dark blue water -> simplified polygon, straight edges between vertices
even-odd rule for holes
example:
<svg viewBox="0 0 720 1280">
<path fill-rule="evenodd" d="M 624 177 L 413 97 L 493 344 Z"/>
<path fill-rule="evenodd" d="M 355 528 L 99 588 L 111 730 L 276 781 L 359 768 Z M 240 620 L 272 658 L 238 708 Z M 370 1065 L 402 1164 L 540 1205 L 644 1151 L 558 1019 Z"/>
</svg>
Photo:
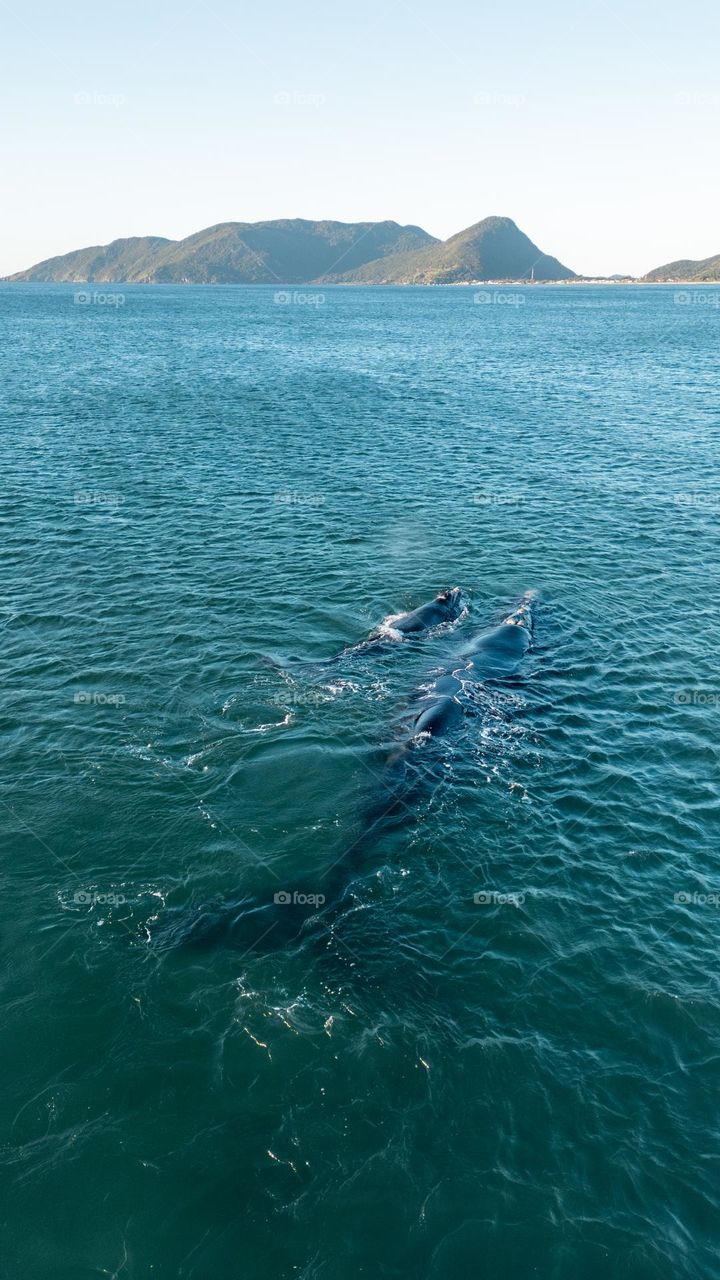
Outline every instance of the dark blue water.
<svg viewBox="0 0 720 1280">
<path fill-rule="evenodd" d="M 475 304 L 473 289 L 326 289 L 323 301 L 275 302 L 272 288 L 116 288 L 124 301 L 74 302 L 70 286 L 0 288 L 2 519 L 2 942 L 4 1275 L 31 1280 L 170 1280 L 414 1278 L 703 1280 L 720 1274 L 720 989 L 718 562 L 720 542 L 718 290 L 679 305 L 671 288 L 536 287 L 513 293 L 523 301 Z M 362 848 L 326 935 L 251 948 L 172 946 L 173 924 L 207 905 L 316 886 L 358 838 L 413 690 L 529 589 L 540 591 L 534 646 L 515 680 L 484 689 L 475 714 L 433 747 L 428 776 L 404 811 Z M 468 616 L 417 641 L 316 666 L 391 615 L 458 583 L 468 592 Z"/>
</svg>

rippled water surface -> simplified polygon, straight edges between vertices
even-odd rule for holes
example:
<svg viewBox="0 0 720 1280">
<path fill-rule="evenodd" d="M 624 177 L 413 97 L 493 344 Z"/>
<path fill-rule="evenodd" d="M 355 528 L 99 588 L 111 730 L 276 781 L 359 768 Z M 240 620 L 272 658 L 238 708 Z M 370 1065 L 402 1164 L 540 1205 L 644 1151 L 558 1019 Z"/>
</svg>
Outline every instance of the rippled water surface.
<svg viewBox="0 0 720 1280">
<path fill-rule="evenodd" d="M 478 305 L 471 289 L 328 289 L 322 302 L 276 302 L 273 289 L 124 287 L 121 304 L 75 301 L 70 286 L 0 286 L 2 577 L 2 1170 L 8 1278 L 148 1280 L 335 1280 L 339 1277 L 696 1280 L 720 1275 L 720 1094 L 719 635 L 718 290 L 690 294 L 681 306 L 671 288 L 531 288 Z M 487 686 L 456 731 L 415 751 L 424 779 L 402 811 L 363 841 L 362 825 L 414 694 L 481 628 L 505 616 L 528 589 L 540 591 L 533 648 L 516 679 Z M 338 859 L 347 881 L 323 928 L 241 945 L 182 946 L 182 922 L 241 899 L 269 905 L 276 892 L 321 891 Z M 387 618 L 457 583 L 468 593 L 467 615 L 420 638 L 323 663 Z"/>
</svg>

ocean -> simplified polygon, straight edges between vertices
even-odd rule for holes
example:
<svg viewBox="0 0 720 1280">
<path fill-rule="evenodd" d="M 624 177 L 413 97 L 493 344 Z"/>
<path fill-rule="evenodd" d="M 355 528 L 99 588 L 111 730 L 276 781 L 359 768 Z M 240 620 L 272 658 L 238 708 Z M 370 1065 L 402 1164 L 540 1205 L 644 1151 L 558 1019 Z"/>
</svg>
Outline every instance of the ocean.
<svg viewBox="0 0 720 1280">
<path fill-rule="evenodd" d="M 335 1280 L 339 1277 L 516 1280 L 716 1280 L 720 1272 L 719 770 L 720 290 L 653 287 L 316 288 L 14 285 L 0 285 L 2 520 L 2 945 L 4 1269 L 7 1280 Z M 427 775 L 408 804 L 360 847 L 326 928 L 256 945 L 185 945 L 178 922 L 247 898 L 249 904 L 315 891 L 356 842 L 413 699 L 474 634 L 509 614 L 526 591 L 538 592 L 534 644 L 516 678 L 491 682 L 456 731 L 423 747 Z M 467 597 L 465 614 L 414 639 L 342 654 L 388 618 L 458 584 Z"/>
</svg>

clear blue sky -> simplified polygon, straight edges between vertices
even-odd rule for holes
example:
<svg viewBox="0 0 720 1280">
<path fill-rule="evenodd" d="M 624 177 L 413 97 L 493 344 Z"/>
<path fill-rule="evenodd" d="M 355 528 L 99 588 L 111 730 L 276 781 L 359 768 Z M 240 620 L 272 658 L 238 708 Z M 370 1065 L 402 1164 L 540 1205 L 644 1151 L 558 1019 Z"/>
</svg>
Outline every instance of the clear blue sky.
<svg viewBox="0 0 720 1280">
<path fill-rule="evenodd" d="M 334 0 L 245 4 L 221 0 L 127 0 L 122 3 L 0 0 L 3 54 L 0 231 L 0 275 L 58 253 L 132 234 L 162 234 L 176 239 L 217 221 L 296 217 L 349 220 L 395 218 L 444 237 L 490 214 L 509 215 L 544 249 L 583 273 L 642 272 L 669 259 L 720 254 L 718 143 L 720 135 L 720 8 L 716 0 L 660 5 L 643 0 L 589 4 L 568 0 L 474 3 L 469 0 L 367 0 L 362 6 Z"/>
</svg>

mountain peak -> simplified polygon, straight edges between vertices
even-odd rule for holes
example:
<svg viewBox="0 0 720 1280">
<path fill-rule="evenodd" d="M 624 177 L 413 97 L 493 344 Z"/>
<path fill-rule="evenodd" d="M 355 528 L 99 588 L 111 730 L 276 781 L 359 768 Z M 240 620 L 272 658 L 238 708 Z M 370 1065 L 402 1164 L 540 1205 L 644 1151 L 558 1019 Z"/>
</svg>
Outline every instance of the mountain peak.
<svg viewBox="0 0 720 1280">
<path fill-rule="evenodd" d="M 354 283 L 453 284 L 487 280 L 563 280 L 573 278 L 575 274 L 556 259 L 545 254 L 520 230 L 512 219 L 495 215 L 486 218 L 448 238 L 445 242 L 407 254 L 390 256 L 357 271 L 347 273 L 343 278 Z"/>
</svg>

